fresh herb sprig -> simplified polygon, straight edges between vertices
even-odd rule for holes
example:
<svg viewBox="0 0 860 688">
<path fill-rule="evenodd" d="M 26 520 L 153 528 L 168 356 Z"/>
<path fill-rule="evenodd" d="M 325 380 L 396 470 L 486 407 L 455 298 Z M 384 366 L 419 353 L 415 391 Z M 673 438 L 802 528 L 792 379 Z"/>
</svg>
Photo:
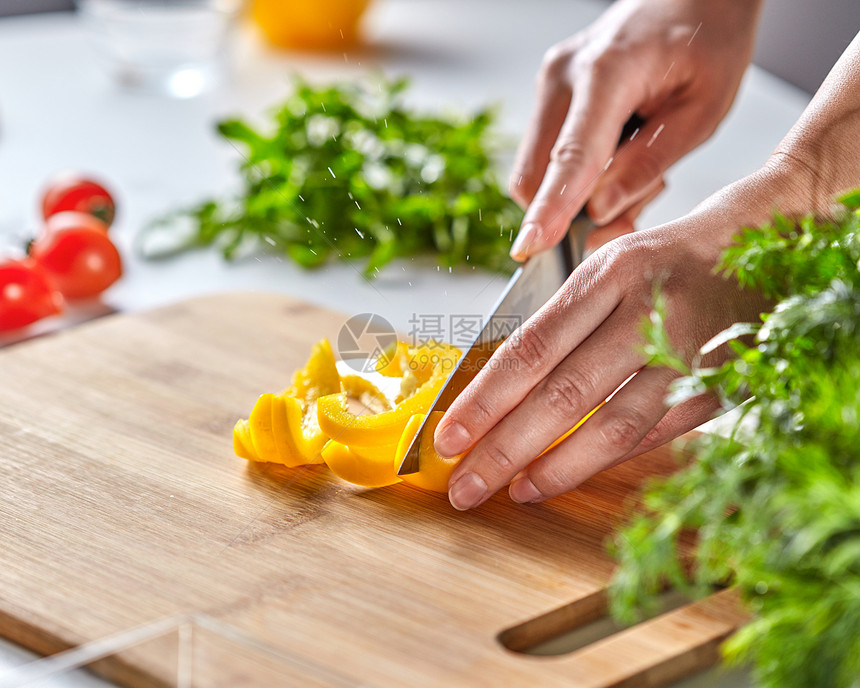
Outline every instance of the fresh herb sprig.
<svg viewBox="0 0 860 688">
<path fill-rule="evenodd" d="M 674 388 L 673 403 L 708 390 L 722 398 L 728 407 L 752 396 L 730 436 L 706 435 L 695 443 L 695 461 L 670 478 L 654 482 L 646 493 L 646 511 L 621 532 L 612 546 L 621 564 L 611 587 L 612 608 L 617 617 L 629 621 L 653 607 L 656 595 L 666 582 L 701 594 L 714 584 L 735 584 L 755 618 L 727 641 L 724 649 L 729 660 L 752 662 L 757 684 L 771 688 L 852 687 L 860 676 L 860 356 L 860 196 L 860 189 L 840 198 L 845 210 L 837 220 L 792 222 L 778 215 L 765 227 L 744 230 L 737 244 L 726 252 L 722 267 L 744 284 L 780 300 L 778 306 L 757 325 L 738 325 L 713 343 L 729 341 L 738 357 L 716 369 L 691 368 Z M 663 315 L 658 308 L 650 325 L 650 347 L 657 364 L 678 366 L 678 358 L 661 334 Z M 679 538 L 689 528 L 699 531 L 691 581 L 682 573 Z M 754 342 L 747 347 L 735 337 L 755 332 Z M 756 423 L 742 423 L 751 413 Z"/>
<path fill-rule="evenodd" d="M 364 273 L 371 278 L 394 257 L 433 253 L 444 267 L 463 263 L 508 272 L 514 266 L 508 255 L 512 235 L 523 217 L 520 208 L 501 191 L 494 170 L 493 110 L 485 109 L 468 118 L 416 112 L 403 105 L 407 80 L 386 81 L 380 80 L 316 86 L 297 79 L 291 96 L 273 112 L 272 123 L 264 132 L 239 119 L 220 122 L 218 132 L 241 151 L 242 192 L 237 198 L 207 200 L 157 221 L 160 232 L 190 219 L 191 233 L 170 251 L 217 245 L 228 260 L 249 244 L 282 252 L 304 267 L 317 267 L 331 257 L 365 260 Z"/>
</svg>

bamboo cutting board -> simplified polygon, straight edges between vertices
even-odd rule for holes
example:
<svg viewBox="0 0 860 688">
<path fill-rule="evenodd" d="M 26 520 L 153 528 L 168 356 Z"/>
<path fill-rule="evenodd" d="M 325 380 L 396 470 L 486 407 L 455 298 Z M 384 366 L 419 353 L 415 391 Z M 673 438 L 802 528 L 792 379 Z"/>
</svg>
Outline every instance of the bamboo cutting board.
<svg viewBox="0 0 860 688">
<path fill-rule="evenodd" d="M 715 662 L 720 641 L 744 620 L 726 592 L 683 607 L 559 657 L 535 657 L 515 652 L 603 615 L 604 587 L 613 569 L 602 543 L 623 518 L 644 476 L 675 467 L 667 448 L 597 476 L 573 494 L 540 505 L 520 506 L 500 494 L 472 513 L 456 513 L 443 496 L 403 485 L 368 491 L 341 483 L 321 466 L 293 469 L 249 464 L 233 455 L 230 431 L 235 420 L 248 414 L 258 393 L 281 390 L 320 337 L 335 340 L 345 317 L 276 295 L 229 294 L 202 298 L 144 314 L 114 316 L 0 352 L 0 470 L 4 487 L 0 493 L 0 634 L 43 653 L 51 653 L 174 614 L 203 612 L 276 649 L 338 674 L 345 685 L 398 686 L 658 686 Z M 159 657 L 139 655 L 103 668 L 113 679 L 133 685 L 163 685 Z M 206 685 L 235 685 L 228 672 L 208 677 Z M 294 685 L 317 685 L 307 677 Z"/>
</svg>

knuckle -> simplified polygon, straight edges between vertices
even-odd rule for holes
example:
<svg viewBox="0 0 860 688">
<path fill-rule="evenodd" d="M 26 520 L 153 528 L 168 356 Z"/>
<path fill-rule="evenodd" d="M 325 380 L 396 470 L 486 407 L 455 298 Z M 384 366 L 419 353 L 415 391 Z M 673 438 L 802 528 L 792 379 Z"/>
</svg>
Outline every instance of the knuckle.
<svg viewBox="0 0 860 688">
<path fill-rule="evenodd" d="M 583 54 L 577 65 L 579 69 L 588 74 L 589 78 L 596 83 L 602 83 L 614 73 L 618 67 L 619 62 L 626 57 L 622 51 L 610 44 L 606 45 L 601 45 L 590 51 Z"/>
<path fill-rule="evenodd" d="M 546 405 L 553 411 L 562 417 L 570 419 L 584 409 L 589 392 L 594 388 L 582 378 L 577 379 L 567 374 L 557 374 L 547 379 L 542 392 Z"/>
<path fill-rule="evenodd" d="M 482 449 L 482 459 L 485 465 L 489 465 L 495 474 L 505 476 L 517 472 L 517 466 L 509 453 L 504 449 L 495 444 L 491 444 Z"/>
<path fill-rule="evenodd" d="M 531 477 L 532 481 L 543 496 L 548 497 L 556 496 L 564 493 L 570 490 L 575 486 L 575 482 L 562 465 L 554 465 L 551 467 L 544 467 L 543 470 L 533 472 Z"/>
<path fill-rule="evenodd" d="M 613 283 L 626 284 L 640 274 L 644 266 L 648 265 L 650 258 L 642 248 L 642 244 L 637 233 L 624 235 L 616 240 L 603 245 L 595 256 L 598 262 L 601 276 L 605 283 Z"/>
<path fill-rule="evenodd" d="M 643 435 L 644 419 L 634 412 L 628 410 L 626 413 L 611 415 L 604 419 L 600 427 L 600 433 L 603 445 L 614 455 L 622 455 L 637 445 Z"/>
<path fill-rule="evenodd" d="M 560 80 L 566 72 L 571 58 L 571 50 L 569 46 L 564 43 L 559 43 L 550 47 L 545 53 L 542 60 L 538 74 L 539 81 L 555 81 Z"/>
<path fill-rule="evenodd" d="M 471 434 L 476 428 L 481 428 L 494 425 L 497 414 L 492 403 L 483 395 L 475 395 L 471 400 L 471 405 L 469 417 L 461 419 L 464 425 Z"/>
<path fill-rule="evenodd" d="M 547 346 L 537 327 L 527 324 L 520 327 L 509 339 L 506 343 L 506 351 L 514 360 L 517 368 L 522 368 L 527 371 L 541 369 L 547 360 L 548 356 Z"/>
<path fill-rule="evenodd" d="M 562 137 L 557 140 L 556 144 L 552 147 L 550 158 L 552 162 L 572 167 L 581 167 L 585 165 L 588 160 L 588 154 L 585 147 L 582 142 L 570 138 Z"/>
<path fill-rule="evenodd" d="M 663 443 L 663 439 L 665 435 L 665 431 L 659 424 L 646 432 L 641 442 L 645 448 L 649 448 L 658 446 Z"/>
</svg>

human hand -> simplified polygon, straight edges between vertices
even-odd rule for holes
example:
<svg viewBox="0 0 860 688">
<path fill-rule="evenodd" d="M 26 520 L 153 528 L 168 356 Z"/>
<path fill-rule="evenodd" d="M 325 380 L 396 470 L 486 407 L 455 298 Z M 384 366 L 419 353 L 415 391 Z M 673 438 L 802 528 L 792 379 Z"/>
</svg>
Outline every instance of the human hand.
<svg viewBox="0 0 860 688">
<path fill-rule="evenodd" d="M 511 196 L 528 209 L 510 255 L 519 260 L 557 244 L 571 221 L 588 199 L 587 212 L 600 227 L 588 240 L 591 248 L 630 231 L 638 214 L 664 187 L 663 174 L 669 166 L 711 135 L 730 106 L 750 58 L 760 0 L 618 0 L 592 26 L 548 50 L 538 76 L 538 104 L 516 158 L 510 186 Z M 635 112 L 646 121 L 634 137 L 616 148 L 623 125 Z"/>
<path fill-rule="evenodd" d="M 740 225 L 766 220 L 777 194 L 766 192 L 774 183 L 745 181 L 689 216 L 664 226 L 623 236 L 603 246 L 577 268 L 559 292 L 498 349 L 488 363 L 451 406 L 435 433 L 436 452 L 446 457 L 469 450 L 450 479 L 450 501 L 458 509 L 475 507 L 511 481 L 510 496 L 516 502 L 536 502 L 571 490 L 592 475 L 646 451 L 702 423 L 717 409 L 717 400 L 702 396 L 668 410 L 664 401 L 668 385 L 678 374 L 666 368 L 648 366 L 641 349 L 640 323 L 651 312 L 653 287 L 658 283 L 667 304 L 667 328 L 672 344 L 690 360 L 703 343 L 734 322 L 755 320 L 768 306 L 759 294 L 741 290 L 735 282 L 713 272 L 722 249 Z M 631 379 L 575 433 L 542 455 L 543 451 L 633 375 Z M 758 193 L 757 213 L 749 213 L 751 193 Z M 720 350 L 705 363 L 716 363 Z"/>
<path fill-rule="evenodd" d="M 511 480 L 510 495 L 517 502 L 536 502 L 569 491 L 592 475 L 660 445 L 708 419 L 718 403 L 704 395 L 667 410 L 663 399 L 674 372 L 647 365 L 639 349 L 639 323 L 650 311 L 653 285 L 659 284 L 667 303 L 666 327 L 672 344 L 689 359 L 711 337 L 733 323 L 754 320 L 768 305 L 763 298 L 714 273 L 715 264 L 740 227 L 764 223 L 775 207 L 788 217 L 828 212 L 833 195 L 860 186 L 860 43 L 859 33 L 826 79 L 799 120 L 761 170 L 721 190 L 684 218 L 658 228 L 622 236 L 605 245 L 578 267 L 555 296 L 500 347 L 480 373 L 451 406 L 435 431 L 435 448 L 442 457 L 468 452 L 452 475 L 448 490 L 452 505 L 461 510 L 479 505 Z M 542 455 L 553 442 L 633 375 L 631 379 L 575 433 Z M 727 354 L 723 346 L 703 361 L 705 365 L 719 362 Z"/>
</svg>

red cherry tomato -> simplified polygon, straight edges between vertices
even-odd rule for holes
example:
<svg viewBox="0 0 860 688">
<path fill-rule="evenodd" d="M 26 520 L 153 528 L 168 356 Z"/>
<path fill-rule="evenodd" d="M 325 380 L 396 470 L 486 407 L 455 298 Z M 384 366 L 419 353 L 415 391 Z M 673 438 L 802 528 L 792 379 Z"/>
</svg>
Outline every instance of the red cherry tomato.
<svg viewBox="0 0 860 688">
<path fill-rule="evenodd" d="M 115 216 L 115 203 L 110 193 L 100 184 L 92 180 L 77 174 L 66 174 L 51 181 L 43 194 L 42 201 L 42 208 L 43 218 L 47 219 L 58 213 L 66 211 L 74 211 L 86 213 L 96 217 L 103 221 L 105 225 L 110 226 Z"/>
<path fill-rule="evenodd" d="M 58 215 L 48 221 L 45 234 L 30 244 L 29 253 L 36 263 L 46 271 L 55 287 L 67 298 L 83 298 L 99 294 L 116 281 L 122 275 L 122 263 L 119 253 L 104 229 L 82 223 L 77 225 Z M 53 224 L 62 225 L 56 228 Z"/>
<path fill-rule="evenodd" d="M 0 263 L 0 331 L 7 331 L 21 328 L 45 317 L 59 313 L 62 309 L 62 298 L 55 290 L 42 269 L 29 259 L 23 260 L 11 260 Z"/>
</svg>

